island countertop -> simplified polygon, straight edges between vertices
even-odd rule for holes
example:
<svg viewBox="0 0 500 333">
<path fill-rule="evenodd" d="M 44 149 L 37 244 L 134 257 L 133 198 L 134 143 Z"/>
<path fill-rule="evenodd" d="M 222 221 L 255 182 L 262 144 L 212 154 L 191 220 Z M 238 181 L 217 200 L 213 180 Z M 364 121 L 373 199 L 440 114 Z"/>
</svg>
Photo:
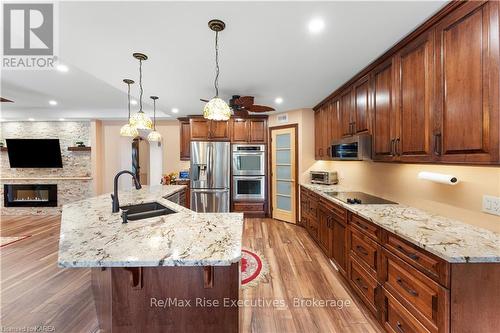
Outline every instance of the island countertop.
<svg viewBox="0 0 500 333">
<path fill-rule="evenodd" d="M 500 263 L 500 235 L 492 231 L 470 225 L 454 219 L 427 212 L 423 210 L 401 204 L 394 205 L 390 204 L 364 204 L 350 205 L 327 195 L 326 192 L 339 191 L 346 191 L 347 189 L 338 185 L 319 185 L 307 183 L 302 183 L 301 185 L 327 199 L 368 220 L 420 247 L 451 263 Z"/>
<path fill-rule="evenodd" d="M 157 201 L 177 213 L 122 223 L 121 212 L 111 213 L 111 198 L 109 193 L 65 205 L 62 210 L 58 265 L 62 267 L 135 267 L 158 266 L 228 266 L 240 260 L 242 243 L 243 213 L 197 213 L 163 198 L 184 189 L 185 185 L 171 185 L 167 186 L 144 186 L 139 190 L 119 191 L 120 206 Z"/>
</svg>

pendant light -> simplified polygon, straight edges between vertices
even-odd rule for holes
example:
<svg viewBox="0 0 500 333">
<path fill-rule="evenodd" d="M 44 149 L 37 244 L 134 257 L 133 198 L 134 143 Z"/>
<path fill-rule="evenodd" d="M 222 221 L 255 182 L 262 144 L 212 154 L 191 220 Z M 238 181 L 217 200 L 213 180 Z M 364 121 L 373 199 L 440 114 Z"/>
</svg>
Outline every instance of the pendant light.
<svg viewBox="0 0 500 333">
<path fill-rule="evenodd" d="M 218 33 L 225 29 L 225 23 L 220 20 L 215 19 L 208 22 L 208 25 L 211 30 L 215 32 L 215 54 L 216 70 L 216 74 L 214 82 L 215 90 L 215 96 L 204 106 L 203 113 L 204 118 L 212 120 L 220 121 L 225 120 L 229 120 L 231 113 L 231 109 L 227 103 L 218 96 L 218 81 L 220 69 L 219 67 L 218 50 Z"/>
<path fill-rule="evenodd" d="M 128 117 L 127 124 L 123 125 L 120 130 L 120 136 L 129 137 L 135 137 L 139 135 L 138 131 L 137 130 L 134 126 L 130 125 L 130 85 L 135 83 L 134 82 L 134 81 L 130 79 L 124 79 L 123 82 L 127 84 L 128 90 L 128 94 L 127 92 L 128 98 Z"/>
<path fill-rule="evenodd" d="M 147 137 L 148 141 L 153 142 L 157 142 L 161 141 L 161 137 L 162 138 L 160 133 L 156 131 L 156 100 L 160 97 L 156 96 L 150 96 L 150 97 L 153 101 L 154 108 L 153 127 L 153 131 L 150 132 Z"/>
<path fill-rule="evenodd" d="M 139 111 L 133 115 L 130 119 L 129 123 L 133 126 L 138 129 L 152 129 L 152 122 L 150 118 L 143 112 L 142 107 L 142 97 L 143 93 L 142 80 L 142 62 L 148 59 L 147 55 L 140 53 L 133 53 L 133 57 L 139 60 L 139 82 L 140 92 L 139 107 Z"/>
</svg>

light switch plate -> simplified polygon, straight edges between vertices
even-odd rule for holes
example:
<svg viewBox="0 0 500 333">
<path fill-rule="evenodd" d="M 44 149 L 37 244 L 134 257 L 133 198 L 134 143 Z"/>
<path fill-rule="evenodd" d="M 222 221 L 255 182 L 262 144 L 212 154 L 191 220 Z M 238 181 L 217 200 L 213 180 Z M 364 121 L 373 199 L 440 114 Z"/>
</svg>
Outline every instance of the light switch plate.
<svg viewBox="0 0 500 333">
<path fill-rule="evenodd" d="M 498 197 L 487 195 L 483 195 L 483 202 L 482 206 L 483 212 L 485 212 L 491 214 L 500 216 L 500 197 Z"/>
</svg>

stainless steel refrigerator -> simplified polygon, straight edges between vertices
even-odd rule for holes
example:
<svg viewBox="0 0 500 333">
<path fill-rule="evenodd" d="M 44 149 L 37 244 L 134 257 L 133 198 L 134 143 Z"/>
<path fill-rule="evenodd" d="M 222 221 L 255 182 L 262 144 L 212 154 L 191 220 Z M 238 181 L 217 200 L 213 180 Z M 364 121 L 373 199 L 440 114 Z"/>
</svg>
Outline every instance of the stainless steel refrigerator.
<svg viewBox="0 0 500 333">
<path fill-rule="evenodd" d="M 191 144 L 191 155 L 190 164 L 191 180 L 190 184 L 191 192 L 191 209 L 197 212 L 229 212 L 230 192 L 230 142 L 225 142 L 192 141 Z"/>
</svg>

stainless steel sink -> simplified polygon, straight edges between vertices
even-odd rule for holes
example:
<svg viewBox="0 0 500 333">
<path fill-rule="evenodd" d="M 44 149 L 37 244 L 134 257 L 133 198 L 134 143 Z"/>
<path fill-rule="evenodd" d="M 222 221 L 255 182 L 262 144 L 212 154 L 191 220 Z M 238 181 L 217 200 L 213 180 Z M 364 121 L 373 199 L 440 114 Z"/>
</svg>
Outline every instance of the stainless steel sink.
<svg viewBox="0 0 500 333">
<path fill-rule="evenodd" d="M 166 207 L 161 204 L 157 202 L 151 202 L 149 203 L 145 203 L 125 206 L 119 207 L 122 211 L 122 216 L 123 223 L 127 223 L 128 221 L 144 219 L 159 216 L 171 214 L 176 213 L 176 211 Z"/>
</svg>

